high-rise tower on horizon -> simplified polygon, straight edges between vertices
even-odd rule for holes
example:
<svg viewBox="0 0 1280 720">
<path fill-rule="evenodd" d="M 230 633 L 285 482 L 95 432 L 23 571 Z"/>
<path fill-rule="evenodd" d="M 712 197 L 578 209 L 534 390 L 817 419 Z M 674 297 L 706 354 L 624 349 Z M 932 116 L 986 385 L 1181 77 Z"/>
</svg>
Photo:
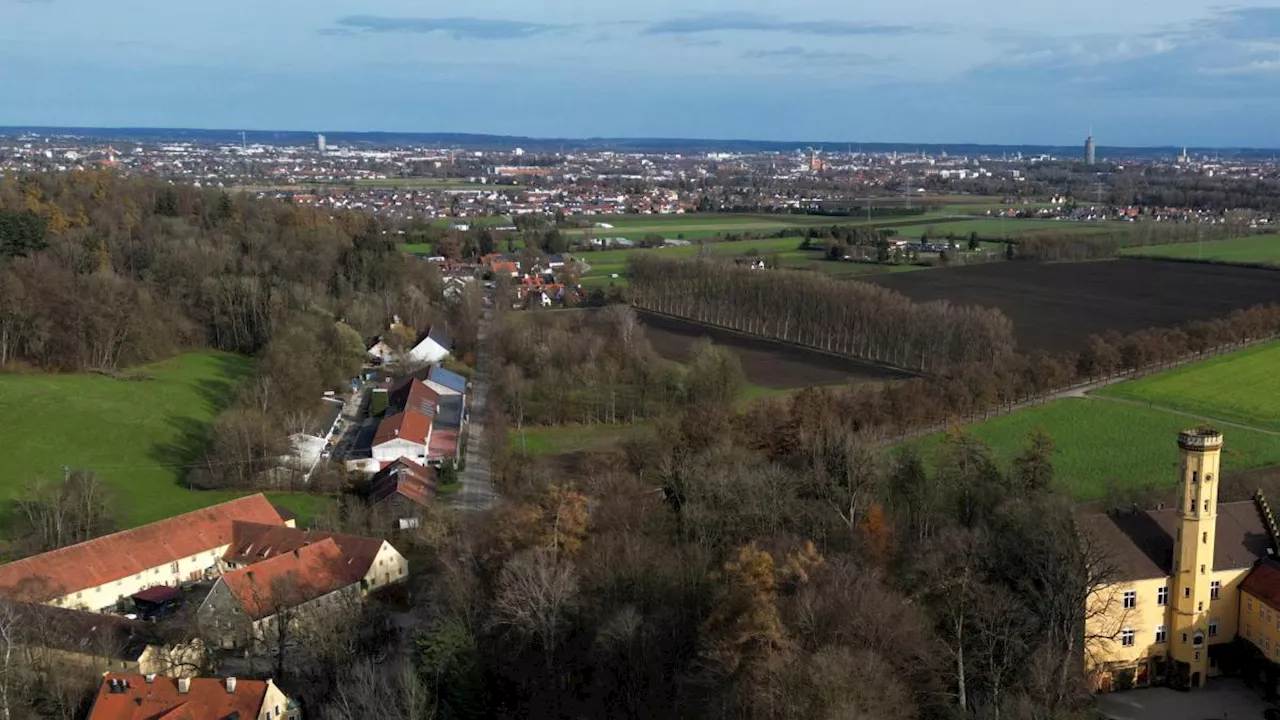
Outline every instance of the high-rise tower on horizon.
<svg viewBox="0 0 1280 720">
<path fill-rule="evenodd" d="M 317 134 L 315 138 L 315 147 L 317 152 L 322 154 L 326 152 L 326 137 L 322 134 Z"/>
<path fill-rule="evenodd" d="M 1091 165 L 1095 164 L 1096 158 L 1096 147 L 1095 142 L 1090 129 L 1090 133 L 1086 139 L 1084 146 L 1084 164 Z"/>
</svg>

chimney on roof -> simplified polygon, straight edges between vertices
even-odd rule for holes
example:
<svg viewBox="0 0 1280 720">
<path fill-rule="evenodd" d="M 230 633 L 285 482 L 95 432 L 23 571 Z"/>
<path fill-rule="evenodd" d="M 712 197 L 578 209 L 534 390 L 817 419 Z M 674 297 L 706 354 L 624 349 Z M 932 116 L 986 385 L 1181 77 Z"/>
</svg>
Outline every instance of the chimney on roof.
<svg viewBox="0 0 1280 720">
<path fill-rule="evenodd" d="M 233 675 L 232 677 L 227 677 L 225 681 L 226 688 L 228 693 L 234 693 L 236 685 L 236 679 Z"/>
<path fill-rule="evenodd" d="M 190 678 L 179 678 L 177 682 L 177 686 L 179 694 L 186 694 L 189 692 L 190 684 Z"/>
<path fill-rule="evenodd" d="M 156 676 L 153 672 L 144 676 L 145 682 L 148 684 L 152 684 L 154 681 Z"/>
</svg>

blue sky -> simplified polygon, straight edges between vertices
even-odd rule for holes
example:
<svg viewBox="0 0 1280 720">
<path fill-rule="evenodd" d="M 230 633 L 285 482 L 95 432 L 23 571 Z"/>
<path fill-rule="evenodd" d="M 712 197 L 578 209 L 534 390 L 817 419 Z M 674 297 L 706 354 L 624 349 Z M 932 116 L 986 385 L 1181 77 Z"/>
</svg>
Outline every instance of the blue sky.
<svg viewBox="0 0 1280 720">
<path fill-rule="evenodd" d="M 718 0 L 652 0 L 643 4 L 576 0 L 472 0 L 449 3 L 425 0 L 228 0 L 210 4 L 179 0 L 0 0 L 0 125 L 178 126 L 263 129 L 481 132 L 552 137 L 641 136 L 890 142 L 1078 143 L 1091 125 L 1101 145 L 1280 146 L 1280 0 L 1272 5 L 1229 6 L 1202 0 L 1074 0 L 1068 3 L 1020 0 L 761 0 L 748 4 Z"/>
</svg>

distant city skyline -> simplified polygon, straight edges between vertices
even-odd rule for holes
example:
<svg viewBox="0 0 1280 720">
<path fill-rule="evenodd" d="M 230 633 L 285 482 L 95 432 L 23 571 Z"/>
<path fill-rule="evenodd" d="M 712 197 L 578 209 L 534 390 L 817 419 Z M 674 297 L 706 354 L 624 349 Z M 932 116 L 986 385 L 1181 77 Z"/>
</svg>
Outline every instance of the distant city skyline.
<svg viewBox="0 0 1280 720">
<path fill-rule="evenodd" d="M 658 137 L 1080 146 L 1091 123 L 1098 147 L 1267 147 L 1280 145 L 1273 119 L 1280 111 L 1280 2 L 1230 8 L 1208 0 L 1165 0 L 1156 18 L 1141 4 L 1080 0 L 1067 9 L 998 0 L 980 0 L 979 5 L 922 0 L 853 5 L 835 0 L 763 0 L 746 13 L 726 0 L 665 1 L 636 5 L 481 0 L 446 12 L 409 0 L 323 0 L 189 5 L 147 0 L 0 0 L 0 125 L 107 127 L 179 127 L 416 132 L 461 132 L 542 137 Z"/>
</svg>

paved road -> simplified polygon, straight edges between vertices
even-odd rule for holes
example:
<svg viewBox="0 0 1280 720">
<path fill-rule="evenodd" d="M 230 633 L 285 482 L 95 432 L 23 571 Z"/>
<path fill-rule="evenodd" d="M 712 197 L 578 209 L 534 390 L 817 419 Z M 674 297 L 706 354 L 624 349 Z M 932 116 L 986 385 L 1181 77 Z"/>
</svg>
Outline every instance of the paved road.
<svg viewBox="0 0 1280 720">
<path fill-rule="evenodd" d="M 1258 691 L 1245 687 L 1239 680 L 1228 678 L 1210 679 L 1205 688 L 1186 692 L 1161 687 L 1100 694 L 1096 698 L 1098 712 L 1114 720 L 1262 720 L 1264 710 L 1270 705 L 1262 699 Z"/>
<path fill-rule="evenodd" d="M 454 497 L 454 503 L 460 510 L 479 511 L 489 509 L 497 500 L 498 496 L 492 481 L 484 424 L 489 381 L 489 361 L 486 355 L 486 341 L 488 336 L 492 310 L 485 308 L 479 324 L 476 363 L 472 386 L 472 404 L 467 432 L 466 465 L 460 477 L 461 489 Z"/>
</svg>

